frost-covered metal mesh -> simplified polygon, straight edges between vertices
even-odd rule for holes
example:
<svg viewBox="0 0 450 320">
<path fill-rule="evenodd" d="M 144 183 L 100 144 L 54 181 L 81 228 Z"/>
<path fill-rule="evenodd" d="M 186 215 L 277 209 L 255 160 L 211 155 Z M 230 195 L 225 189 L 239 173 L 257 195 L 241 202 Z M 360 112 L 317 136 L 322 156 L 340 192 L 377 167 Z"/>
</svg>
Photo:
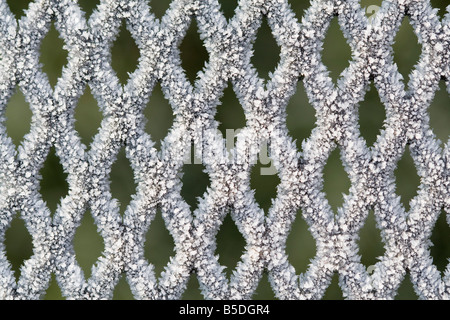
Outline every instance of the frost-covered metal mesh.
<svg viewBox="0 0 450 320">
<path fill-rule="evenodd" d="M 430 126 L 427 110 L 442 78 L 450 87 L 450 14 L 441 21 L 427 0 L 385 0 L 375 19 L 369 21 L 357 0 L 314 0 L 299 22 L 286 0 L 240 0 L 233 19 L 228 20 L 221 14 L 219 0 L 174 0 L 161 20 L 155 18 L 146 0 L 103 0 L 88 20 L 75 0 L 37 0 L 31 3 L 25 16 L 17 22 L 5 0 L 0 0 L 0 113 L 2 122 L 0 128 L 0 299 L 37 299 L 43 296 L 54 273 L 63 296 L 72 299 L 110 299 L 120 275 L 124 274 L 136 299 L 180 299 L 190 276 L 195 273 L 205 299 L 247 299 L 252 297 L 263 273 L 267 271 L 273 291 L 280 299 L 321 299 L 336 271 L 344 296 L 350 299 L 392 299 L 408 271 L 417 294 L 424 299 L 450 299 L 450 271 L 448 267 L 443 277 L 433 264 L 429 249 L 432 229 L 441 209 L 450 214 L 449 169 L 450 146 L 441 147 Z M 258 206 L 250 186 L 250 172 L 261 146 L 267 141 L 280 181 L 276 198 L 267 214 Z M 303 82 L 317 118 L 315 129 L 298 150 L 286 127 L 286 106 L 299 81 Z M 87 280 L 76 260 L 72 240 L 86 210 L 92 213 L 106 246 Z M 352 51 L 352 60 L 335 87 L 321 61 L 321 47 L 331 19 L 336 16 Z M 246 117 L 246 125 L 237 136 L 236 146 L 229 154 L 213 116 L 227 82 L 232 83 Z M 172 107 L 175 120 L 159 152 L 144 129 L 143 109 L 158 81 Z M 175 253 L 159 279 L 155 278 L 154 268 L 144 257 L 144 237 L 159 208 L 175 244 Z M 422 46 L 422 54 L 406 88 L 393 60 L 392 47 L 398 27 L 407 14 Z M 51 147 L 55 149 L 67 176 L 69 190 L 52 217 L 39 191 L 40 171 Z M 297 212 L 301 212 L 316 242 L 316 255 L 305 273 L 297 275 L 285 252 L 286 240 Z M 181 168 L 193 142 L 212 183 L 193 212 L 181 196 Z M 216 235 L 224 218 L 229 212 L 246 241 L 245 252 L 229 280 L 215 253 Z M 193 87 L 182 69 L 178 47 L 192 19 L 196 19 L 210 59 Z M 323 169 L 329 154 L 337 147 L 352 185 L 342 207 L 334 214 L 322 191 Z M 69 59 L 55 88 L 51 87 L 39 64 L 39 47 L 53 20 L 64 41 Z M 5 255 L 4 234 L 18 210 L 21 214 L 32 237 L 33 255 L 25 261 L 18 282 Z M 110 49 L 123 20 L 140 49 L 139 66 L 122 87 L 111 66 Z M 374 145 L 369 148 L 360 134 L 358 122 L 358 105 L 363 99 L 372 80 L 386 110 L 385 126 Z M 266 84 L 251 65 L 252 44 L 264 16 L 281 50 L 279 64 Z M 122 218 L 110 191 L 109 173 L 119 151 L 123 147 L 132 166 L 137 189 Z M 33 113 L 31 128 L 17 151 L 5 129 L 5 108 L 16 86 L 20 87 Z M 74 112 L 79 98 L 86 86 L 90 87 L 103 113 L 101 127 L 90 146 L 83 145 L 74 125 Z M 373 209 L 386 252 L 370 273 L 358 256 L 358 237 L 369 211 Z M 419 192 L 406 211 L 396 194 L 394 169 L 408 144 L 420 178 Z"/>
</svg>

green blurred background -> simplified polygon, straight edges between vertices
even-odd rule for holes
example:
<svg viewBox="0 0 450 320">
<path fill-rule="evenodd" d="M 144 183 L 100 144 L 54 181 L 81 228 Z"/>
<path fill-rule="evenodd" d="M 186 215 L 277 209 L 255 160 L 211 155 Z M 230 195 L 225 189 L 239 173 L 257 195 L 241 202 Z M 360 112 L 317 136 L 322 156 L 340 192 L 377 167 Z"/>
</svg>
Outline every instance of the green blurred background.
<svg viewBox="0 0 450 320">
<path fill-rule="evenodd" d="M 102 253 L 103 243 L 90 214 L 87 211 L 75 236 L 74 244 L 78 262 L 88 277 L 91 273 L 91 267 Z M 287 108 L 287 126 L 300 149 L 302 140 L 308 137 L 314 127 L 315 113 L 306 96 L 301 80 L 297 92 L 292 98 Z M 290 261 L 299 273 L 306 271 L 309 261 L 315 256 L 315 244 L 299 211 L 287 242 L 287 251 Z M 174 253 L 172 241 L 159 212 L 148 231 L 145 247 L 146 258 L 154 264 L 158 275 Z M 323 46 L 323 62 L 327 66 L 334 81 L 349 64 L 351 53 L 335 18 L 332 22 Z M 53 213 L 61 198 L 67 194 L 66 175 L 52 149 L 42 170 L 41 193 Z M 245 242 L 228 214 L 217 236 L 217 253 L 229 276 L 240 258 Z M 124 23 L 112 49 L 112 65 L 122 83 L 127 81 L 129 72 L 135 71 L 140 54 Z M 31 238 L 18 214 L 7 231 L 5 240 L 7 255 L 18 278 L 21 264 L 32 255 Z M 159 146 L 171 125 L 173 118 L 170 107 L 157 84 L 145 112 L 148 121 L 147 129 Z M 337 149 L 331 155 L 324 170 L 324 191 L 334 211 L 343 203 L 342 193 L 348 193 L 350 182 L 340 160 Z M 406 17 L 396 37 L 394 58 L 405 79 L 419 58 L 422 49 Z M 43 69 L 54 87 L 67 60 L 67 54 L 56 30 L 53 26 L 41 45 L 41 60 Z M 192 83 L 209 58 L 198 35 L 196 22 L 193 20 L 186 36 L 180 46 L 182 63 Z M 371 146 L 374 142 L 385 118 L 385 112 L 373 84 L 360 108 L 360 121 L 361 133 Z M 76 128 L 83 142 L 88 146 L 99 128 L 102 116 L 88 87 L 80 99 L 76 111 Z M 279 50 L 264 19 L 255 43 L 253 62 L 261 77 L 268 78 L 268 73 L 274 70 L 279 60 Z M 136 189 L 132 171 L 122 149 L 110 173 L 112 195 L 120 201 L 122 214 Z M 18 89 L 11 99 L 6 110 L 8 134 L 18 146 L 30 127 L 31 112 L 21 93 Z M 360 252 L 363 262 L 367 267 L 376 263 L 384 251 L 379 231 L 376 227 L 374 216 L 372 212 L 360 233 Z M 218 108 L 216 119 L 220 122 L 220 130 L 225 134 L 225 129 L 237 129 L 245 126 L 244 113 L 232 89 L 229 85 Z M 416 195 L 419 180 L 411 156 L 406 152 L 400 161 L 396 170 L 397 190 L 405 207 L 409 208 L 409 200 Z M 450 122 L 449 97 L 443 80 L 430 108 L 431 124 L 437 136 L 443 141 L 447 141 L 449 133 L 448 126 Z M 197 198 L 203 194 L 209 182 L 201 164 L 186 164 L 184 169 L 182 194 L 193 210 L 197 205 Z M 279 179 L 277 175 L 261 175 L 259 169 L 264 166 L 259 162 L 253 167 L 251 183 L 257 201 L 266 212 L 276 194 L 276 189 Z M 450 256 L 450 233 L 443 211 L 433 232 L 431 253 L 439 270 L 443 272 Z M 265 274 L 255 294 L 254 299 L 275 299 Z M 134 299 L 123 275 L 114 292 L 114 299 Z M 196 276 L 192 275 L 183 299 L 202 299 Z M 408 275 L 399 289 L 397 299 L 417 299 Z M 342 293 L 338 285 L 338 276 L 334 275 L 324 299 L 342 299 Z M 22 16 L 30 0 L 6 0 L 17 18 Z M 152 10 L 158 17 L 162 16 L 170 4 L 170 0 L 151 0 Z M 44 299 L 64 299 L 53 276 Z M 299 20 L 310 3 L 306 0 L 289 0 Z M 233 14 L 238 0 L 220 0 L 225 16 L 229 19 Z M 100 0 L 79 0 L 79 4 L 89 17 Z M 450 0 L 434 0 L 433 6 L 440 9 L 439 13 L 442 17 Z M 362 8 L 381 4 L 381 0 L 361 0 Z M 367 16 L 374 14 L 368 11 Z"/>
</svg>

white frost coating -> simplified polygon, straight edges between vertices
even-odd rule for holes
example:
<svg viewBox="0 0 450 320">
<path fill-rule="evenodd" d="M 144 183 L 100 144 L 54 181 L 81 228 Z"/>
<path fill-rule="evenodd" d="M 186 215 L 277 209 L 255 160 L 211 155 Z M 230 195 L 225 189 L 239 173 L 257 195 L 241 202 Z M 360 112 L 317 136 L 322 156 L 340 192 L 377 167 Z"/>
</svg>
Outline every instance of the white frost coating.
<svg viewBox="0 0 450 320">
<path fill-rule="evenodd" d="M 4 0 L 0 2 L 0 299 L 42 299 L 53 272 L 64 296 L 69 299 L 109 299 L 120 276 L 124 273 L 135 297 L 139 299 L 180 299 L 190 276 L 197 276 L 206 299 L 251 299 L 263 272 L 267 270 L 275 295 L 282 299 L 321 299 L 334 273 L 339 273 L 342 291 L 348 299 L 392 299 L 408 271 L 417 293 L 422 299 L 450 299 L 450 267 L 443 278 L 430 259 L 428 238 L 442 208 L 450 212 L 449 167 L 450 147 L 441 148 L 429 125 L 427 111 L 441 78 L 450 79 L 450 13 L 441 22 L 427 0 L 386 0 L 370 24 L 357 0 L 313 0 L 300 24 L 286 0 L 240 0 L 233 18 L 229 22 L 222 16 L 218 0 L 174 0 L 161 22 L 151 12 L 151 4 L 143 0 L 102 0 L 88 21 L 74 0 L 37 0 L 31 3 L 24 18 L 17 22 Z M 250 171 L 261 146 L 267 142 L 281 182 L 267 217 L 255 201 L 250 185 Z M 309 98 L 316 111 L 316 127 L 299 152 L 285 127 L 286 107 L 299 82 L 303 81 Z M 160 82 L 175 114 L 174 125 L 165 139 L 161 151 L 155 150 L 150 136 L 144 132 L 143 110 L 156 82 Z M 247 125 L 240 132 L 231 158 L 227 153 L 214 116 L 223 91 L 230 81 L 246 115 Z M 89 209 L 104 240 L 105 248 L 87 280 L 76 261 L 72 241 L 83 215 Z M 52 145 L 68 175 L 69 193 L 61 202 L 53 219 L 39 192 L 39 172 Z M 157 210 L 161 210 L 166 225 L 175 242 L 175 253 L 158 280 L 144 256 L 144 239 Z M 395 35 L 407 12 L 424 51 L 406 87 L 393 61 L 391 49 Z M 329 24 L 335 14 L 352 52 L 352 60 L 335 87 L 321 61 L 321 48 Z M 300 208 L 316 241 L 317 254 L 304 274 L 297 275 L 285 252 L 287 235 Z M 192 141 L 201 154 L 211 184 L 193 213 L 181 196 L 181 170 Z M 227 279 L 215 253 L 215 237 L 225 217 L 229 212 L 246 241 L 246 249 L 231 278 Z M 141 51 L 139 65 L 123 88 L 110 65 L 110 49 L 123 19 Z M 334 148 L 339 148 L 342 161 L 352 184 L 343 206 L 335 217 L 322 191 L 322 170 Z M 25 262 L 17 284 L 5 253 L 4 233 L 19 210 L 33 239 L 33 256 Z M 373 80 L 387 113 L 386 125 L 373 147 L 368 148 L 359 131 L 358 108 L 369 86 Z M 266 85 L 250 62 L 252 45 L 264 15 L 281 50 L 280 62 Z M 192 19 L 196 19 L 210 59 L 193 85 L 188 81 L 181 66 L 178 47 Z M 39 66 L 39 47 L 53 20 L 64 41 L 69 60 L 54 90 Z M 122 219 L 118 204 L 109 191 L 109 173 L 119 151 L 123 146 L 133 168 L 137 190 Z M 100 130 L 89 147 L 84 146 L 74 128 L 74 109 L 86 86 L 90 87 L 104 116 Z M 5 109 L 16 85 L 22 90 L 33 113 L 31 128 L 17 152 L 5 129 Z M 394 170 L 408 143 L 422 184 L 407 213 L 395 193 Z M 370 209 L 374 210 L 386 251 L 369 273 L 360 261 L 357 244 L 359 232 Z"/>
</svg>

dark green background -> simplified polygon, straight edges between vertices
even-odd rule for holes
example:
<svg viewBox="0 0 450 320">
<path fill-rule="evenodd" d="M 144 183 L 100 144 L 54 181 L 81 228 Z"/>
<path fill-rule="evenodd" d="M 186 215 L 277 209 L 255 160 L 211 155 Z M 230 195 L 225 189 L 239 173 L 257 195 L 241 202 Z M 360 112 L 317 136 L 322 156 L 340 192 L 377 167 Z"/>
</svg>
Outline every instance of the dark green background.
<svg viewBox="0 0 450 320">
<path fill-rule="evenodd" d="M 87 211 L 74 240 L 77 259 L 88 277 L 91 273 L 90 269 L 103 250 L 102 239 L 97 232 L 91 216 Z M 299 149 L 302 141 L 309 135 L 315 124 L 314 111 L 307 99 L 301 81 L 296 94 L 292 98 L 287 109 L 288 115 L 287 124 L 293 138 L 297 139 Z M 299 273 L 304 272 L 315 253 L 315 243 L 299 213 L 287 242 L 287 251 L 291 262 Z M 146 236 L 145 254 L 149 261 L 154 264 L 159 275 L 173 253 L 173 242 L 159 213 Z M 335 81 L 349 64 L 351 52 L 334 18 L 324 43 L 323 61 Z M 59 161 L 52 150 L 42 170 L 41 192 L 50 209 L 54 211 L 61 198 L 67 194 L 67 183 Z M 217 236 L 217 252 L 229 275 L 239 260 L 245 242 L 228 215 Z M 20 218 L 15 218 L 6 233 L 6 245 L 7 255 L 18 278 L 22 262 L 32 255 L 31 238 Z M 129 73 L 136 68 L 140 53 L 123 23 L 119 36 L 112 49 L 112 64 L 122 82 L 126 83 Z M 342 194 L 348 192 L 350 184 L 339 158 L 338 150 L 334 150 L 324 170 L 324 190 L 330 203 L 335 211 L 343 202 Z M 373 84 L 360 108 L 360 125 L 362 134 L 370 146 L 374 142 L 385 118 L 385 112 Z M 172 123 L 171 109 L 157 84 L 145 113 L 148 120 L 147 129 L 157 143 L 165 136 Z M 418 60 L 421 48 L 406 17 L 394 44 L 395 58 L 401 73 L 408 79 L 408 74 Z M 267 24 L 264 20 L 255 43 L 253 62 L 260 75 L 267 79 L 269 71 L 273 71 L 279 61 L 279 50 Z M 62 49 L 63 43 L 53 26 L 41 45 L 41 63 L 53 86 L 61 73 L 61 68 L 66 62 L 67 52 Z M 180 46 L 183 65 L 190 80 L 194 81 L 198 71 L 202 69 L 208 56 L 198 35 L 194 20 Z M 102 115 L 99 111 L 95 100 L 87 88 L 76 109 L 76 128 L 85 144 L 89 144 L 99 128 Z M 31 112 L 21 93 L 18 89 L 7 106 L 7 131 L 17 146 L 29 130 Z M 135 190 L 132 171 L 122 149 L 112 169 L 111 178 L 111 193 L 120 201 L 122 213 Z M 220 130 L 243 128 L 245 124 L 244 114 L 230 85 L 225 91 L 215 119 L 221 122 Z M 405 207 L 409 209 L 409 201 L 416 193 L 419 180 L 410 155 L 406 151 L 396 170 L 397 190 Z M 430 109 L 431 124 L 437 136 L 446 142 L 449 134 L 448 125 L 450 121 L 449 96 L 445 89 L 445 85 L 443 80 Z M 359 244 L 363 263 L 367 266 L 374 264 L 384 251 L 372 212 L 369 217 L 360 234 L 361 238 Z M 192 208 L 196 208 L 196 198 L 202 195 L 209 182 L 201 164 L 184 165 L 183 196 Z M 440 271 L 444 271 L 450 252 L 449 230 L 443 211 L 433 232 L 431 252 Z M 251 182 L 258 202 L 266 211 L 276 194 L 277 176 L 261 176 L 259 170 L 262 166 L 259 162 L 254 168 Z M 260 299 L 274 299 L 273 294 L 265 274 L 253 298 Z M 114 299 L 133 299 L 124 275 L 114 292 Z M 399 290 L 398 299 L 417 299 L 407 275 Z M 192 275 L 184 299 L 201 299 L 197 278 Z M 7 0 L 16 17 L 22 16 L 30 1 L 24 0 Z M 342 299 L 342 293 L 338 286 L 338 277 L 335 275 L 324 299 Z M 169 5 L 170 0 L 152 0 L 151 4 L 156 15 L 161 17 Z M 61 299 L 61 293 L 53 276 L 45 299 Z M 224 13 L 228 18 L 232 16 L 238 0 L 220 0 Z M 289 0 L 299 19 L 310 1 Z M 100 0 L 79 0 L 81 6 L 89 16 Z M 441 17 L 449 0 L 440 1 L 436 0 L 432 4 L 439 9 Z M 363 0 L 360 6 L 380 5 L 382 0 Z"/>
</svg>

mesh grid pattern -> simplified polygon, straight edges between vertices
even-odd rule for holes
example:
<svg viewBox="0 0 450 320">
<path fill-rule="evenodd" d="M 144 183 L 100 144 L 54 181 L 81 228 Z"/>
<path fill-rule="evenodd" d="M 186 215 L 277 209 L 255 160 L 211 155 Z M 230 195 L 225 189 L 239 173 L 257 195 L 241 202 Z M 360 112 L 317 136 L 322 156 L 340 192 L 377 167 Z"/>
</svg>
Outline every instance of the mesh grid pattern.
<svg viewBox="0 0 450 320">
<path fill-rule="evenodd" d="M 339 286 L 347 299 L 393 299 L 407 271 L 421 299 L 450 299 L 450 269 L 441 277 L 430 256 L 430 234 L 442 209 L 450 213 L 449 170 L 449 145 L 441 146 L 429 124 L 428 108 L 443 77 L 450 91 L 450 14 L 441 21 L 428 0 L 385 0 L 377 16 L 369 21 L 357 0 L 314 0 L 299 22 L 286 0 L 240 0 L 234 16 L 228 21 L 222 14 L 218 0 L 173 0 L 161 21 L 153 15 L 148 0 L 103 0 L 87 21 L 77 2 L 69 0 L 37 0 L 31 3 L 25 16 L 17 21 L 4 0 L 0 4 L 0 263 L 0 299 L 40 299 L 45 292 L 54 273 L 63 296 L 69 299 L 110 299 L 120 276 L 124 272 L 135 299 L 180 299 L 192 273 L 197 276 L 205 299 L 251 299 L 264 271 L 268 272 L 272 288 L 279 299 L 321 299 L 334 273 L 339 273 Z M 250 186 L 250 172 L 260 149 L 266 141 L 280 179 L 275 200 L 266 215 L 256 202 Z M 303 83 L 317 117 L 316 127 L 298 150 L 286 127 L 286 106 L 296 90 L 299 80 Z M 321 60 L 322 43 L 333 16 L 338 16 L 340 26 L 352 51 L 352 61 L 335 86 Z M 104 242 L 104 249 L 87 280 L 76 260 L 73 245 L 75 233 L 87 209 L 91 212 Z M 158 280 L 151 264 L 144 257 L 144 238 L 158 209 L 175 243 L 175 253 Z M 39 191 L 39 171 L 53 146 L 66 173 L 69 190 L 52 217 Z M 173 109 L 174 122 L 159 152 L 145 129 L 143 110 L 158 82 Z M 392 57 L 392 46 L 396 32 L 407 14 L 422 46 L 422 55 L 405 86 Z M 286 240 L 297 212 L 301 212 L 316 242 L 316 255 L 305 273 L 298 275 L 286 256 Z M 228 152 L 214 116 L 221 97 L 230 81 L 246 116 L 246 126 L 239 132 L 234 149 Z M 216 235 L 228 211 L 245 239 L 245 252 L 229 280 L 215 253 Z M 211 183 L 193 213 L 181 195 L 181 170 L 192 144 L 200 155 Z M 250 60 L 253 41 L 264 16 L 280 49 L 280 62 L 267 83 L 259 77 Z M 123 87 L 111 67 L 111 47 L 123 20 L 140 50 L 139 66 Z M 363 100 L 372 80 L 386 110 L 386 124 L 373 146 L 369 148 L 359 132 L 358 105 Z M 52 22 L 64 40 L 69 60 L 53 90 L 39 64 L 39 47 Z M 342 207 L 334 214 L 323 192 L 323 169 L 331 152 L 337 147 L 352 185 Z M 33 256 L 25 261 L 18 282 L 6 257 L 4 243 L 5 233 L 18 210 L 33 241 Z M 181 65 L 179 46 L 192 19 L 196 19 L 200 36 L 209 55 L 209 60 L 193 86 L 188 80 Z M 5 128 L 5 108 L 16 86 L 20 87 L 33 112 L 31 128 L 17 151 Z M 122 218 L 117 201 L 111 196 L 109 176 L 113 164 L 122 146 L 133 169 L 137 190 Z M 88 85 L 103 113 L 101 127 L 90 146 L 84 145 L 75 129 L 74 112 L 79 98 Z M 369 273 L 361 262 L 356 241 L 370 209 L 374 211 L 386 253 Z M 395 192 L 394 171 L 408 144 L 420 179 L 419 192 L 406 211 Z"/>
</svg>

